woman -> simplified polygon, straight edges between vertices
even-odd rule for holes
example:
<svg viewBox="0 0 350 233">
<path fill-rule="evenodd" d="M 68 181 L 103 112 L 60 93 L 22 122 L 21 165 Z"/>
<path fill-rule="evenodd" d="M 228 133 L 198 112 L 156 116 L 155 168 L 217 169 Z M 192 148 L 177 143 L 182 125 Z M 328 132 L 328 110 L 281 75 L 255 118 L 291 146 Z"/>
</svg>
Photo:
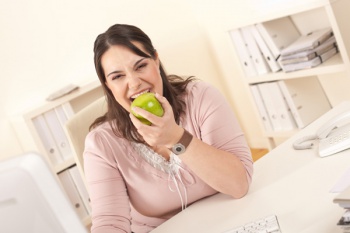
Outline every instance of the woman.
<svg viewBox="0 0 350 233">
<path fill-rule="evenodd" d="M 167 76 L 161 64 L 159 57 L 148 36 L 136 26 L 118 24 L 111 27 L 97 37 L 94 46 L 94 55 L 95 67 L 106 96 L 108 108 L 107 113 L 92 124 L 91 131 L 85 141 L 84 164 L 92 208 L 92 232 L 134 232 L 141 233 L 150 231 L 194 202 L 219 192 L 230 195 L 234 198 L 242 198 L 247 192 L 251 181 L 253 166 L 250 152 L 241 129 L 229 105 L 218 91 L 206 83 L 189 78 L 183 79 L 177 76 Z M 131 112 L 131 102 L 140 94 L 146 92 L 154 93 L 164 109 L 164 114 L 161 118 L 134 106 L 133 111 L 150 121 L 151 125 L 142 124 Z"/>
</svg>

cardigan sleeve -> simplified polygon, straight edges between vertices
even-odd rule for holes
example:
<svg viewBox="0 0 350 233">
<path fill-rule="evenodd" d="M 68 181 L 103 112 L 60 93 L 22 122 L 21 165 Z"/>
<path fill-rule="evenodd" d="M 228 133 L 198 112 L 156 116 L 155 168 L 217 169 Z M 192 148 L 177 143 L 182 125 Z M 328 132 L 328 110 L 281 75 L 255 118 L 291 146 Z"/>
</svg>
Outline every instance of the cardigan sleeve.
<svg viewBox="0 0 350 233">
<path fill-rule="evenodd" d="M 92 131 L 88 135 L 85 141 L 84 164 L 84 169 L 91 202 L 92 212 L 92 224 L 91 233 L 120 233 L 131 232 L 130 207 L 125 183 L 117 167 L 117 163 L 113 158 L 113 154 L 116 151 L 122 152 L 116 148 L 111 149 L 106 139 L 100 133 Z"/>
<path fill-rule="evenodd" d="M 248 182 L 251 183 L 253 172 L 253 163 L 250 149 L 247 143 L 243 132 L 233 110 L 221 92 L 214 87 L 202 81 L 200 82 L 195 82 L 188 93 L 188 106 L 187 110 L 191 117 L 189 122 L 195 130 L 197 134 L 202 141 L 219 149 L 224 150 L 239 158 L 245 168 Z"/>
</svg>

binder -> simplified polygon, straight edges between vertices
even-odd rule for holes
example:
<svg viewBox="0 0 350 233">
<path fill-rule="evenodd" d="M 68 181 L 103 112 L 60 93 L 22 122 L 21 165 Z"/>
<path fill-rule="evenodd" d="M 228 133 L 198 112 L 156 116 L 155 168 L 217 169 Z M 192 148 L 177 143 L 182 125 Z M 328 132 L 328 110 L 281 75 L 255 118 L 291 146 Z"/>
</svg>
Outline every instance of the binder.
<svg viewBox="0 0 350 233">
<path fill-rule="evenodd" d="M 68 119 L 68 116 L 67 116 L 65 111 L 62 105 L 58 106 L 54 108 L 54 112 L 55 112 L 60 123 L 63 128 Z"/>
<path fill-rule="evenodd" d="M 251 55 L 258 74 L 261 75 L 265 74 L 270 72 L 270 69 L 263 56 L 261 51 L 258 46 L 249 28 L 247 27 L 243 27 L 245 28 L 241 28 L 242 35 L 247 47 L 249 52 Z"/>
<path fill-rule="evenodd" d="M 281 56 L 281 64 L 286 65 L 288 64 L 302 62 L 310 60 L 318 56 L 335 47 L 337 47 L 337 44 L 334 36 L 333 36 L 319 46 L 311 50 L 302 51 L 298 53 L 293 54 L 286 56 Z"/>
<path fill-rule="evenodd" d="M 281 53 L 284 56 L 304 51 L 313 49 L 320 45 L 331 37 L 333 36 L 333 32 L 331 28 L 326 28 L 324 29 L 323 29 L 311 32 L 306 35 L 302 35 L 295 41 L 287 47 L 282 50 Z"/>
<path fill-rule="evenodd" d="M 82 200 L 79 193 L 77 188 L 70 174 L 69 170 L 65 170 L 58 174 L 59 178 L 65 191 L 75 210 L 80 218 L 81 219 L 85 219 L 88 215 L 88 213 Z"/>
<path fill-rule="evenodd" d="M 84 204 L 84 206 L 88 214 L 90 215 L 91 213 L 90 199 L 84 182 L 77 167 L 78 166 L 74 166 L 70 168 L 69 167 L 69 172 L 72 178 L 80 196 Z"/>
<path fill-rule="evenodd" d="M 277 82 L 270 82 L 268 83 L 264 83 L 258 84 L 259 87 L 261 91 L 263 97 L 265 100 L 265 96 L 269 96 L 267 101 L 271 101 L 271 102 L 268 106 L 267 110 L 269 113 L 269 107 L 274 109 L 273 111 L 275 112 L 278 123 L 279 121 L 280 127 L 280 131 L 285 131 L 292 130 L 296 128 L 296 124 L 293 117 L 291 112 L 278 86 Z"/>
<path fill-rule="evenodd" d="M 51 110 L 44 113 L 44 117 L 47 123 L 49 129 L 59 151 L 63 160 L 67 160 L 71 158 L 73 156 L 71 148 L 63 127 L 64 123 L 60 122 L 62 121 L 66 122 L 67 118 L 64 114 L 59 107 Z M 64 119 L 59 120 L 59 117 Z M 58 111 L 59 115 L 55 113 Z"/>
<path fill-rule="evenodd" d="M 250 85 L 250 87 L 255 103 L 262 121 L 265 129 L 266 131 L 271 132 L 273 131 L 272 125 L 270 119 L 266 110 L 265 104 L 262 98 L 258 88 L 257 85 Z"/>
<path fill-rule="evenodd" d="M 276 59 L 277 62 L 280 57 L 282 49 L 286 48 L 288 46 L 301 36 L 301 35 L 290 17 L 279 18 L 274 20 L 268 21 L 261 23 L 257 23 L 256 26 L 262 37 Z"/>
<path fill-rule="evenodd" d="M 281 122 L 282 128 L 282 129 L 286 131 L 291 130 L 297 128 L 294 118 L 288 105 L 279 87 L 277 82 L 269 82 L 271 83 L 267 83 L 268 89 L 270 90 L 271 94 L 273 97 L 274 104 L 277 110 L 278 117 L 280 122 Z"/>
<path fill-rule="evenodd" d="M 281 70 L 281 66 L 277 63 L 276 58 L 278 57 L 274 57 L 270 50 L 266 44 L 260 33 L 256 27 L 256 25 L 250 25 L 252 26 L 248 26 L 248 27 L 250 30 L 255 39 L 255 40 L 259 47 L 262 53 L 265 60 L 269 66 L 272 72 L 276 72 L 280 70 Z"/>
<path fill-rule="evenodd" d="M 39 115 L 33 119 L 33 123 L 39 136 L 40 137 L 47 154 L 53 165 L 57 165 L 62 163 L 63 162 L 63 158 L 62 158 L 58 148 L 54 139 L 50 131 L 45 119 L 43 115 Z"/>
<path fill-rule="evenodd" d="M 295 79 L 281 80 L 277 82 L 288 104 L 292 114 L 294 118 L 298 128 L 303 128 L 331 109 L 331 106 L 325 93 L 317 77 L 310 77 L 306 78 Z"/>
<path fill-rule="evenodd" d="M 326 61 L 337 53 L 338 51 L 337 47 L 334 47 L 326 52 L 308 61 L 283 65 L 282 66 L 283 71 L 288 72 L 296 71 L 299 70 L 312 68 L 317 66 L 321 64 Z"/>
<path fill-rule="evenodd" d="M 251 56 L 247 48 L 244 40 L 239 29 L 235 29 L 230 31 L 230 36 L 240 60 L 241 66 L 242 66 L 245 73 L 248 77 L 252 77 L 257 75 L 257 72 Z"/>
<path fill-rule="evenodd" d="M 276 105 L 274 104 L 274 100 L 275 96 L 273 96 L 270 90 L 270 88 L 269 83 L 259 83 L 261 84 L 257 84 L 258 89 L 262 97 L 263 101 L 265 104 L 266 110 L 268 114 L 273 130 L 274 131 L 282 131 L 283 129 L 282 123 L 279 119 L 279 118 Z"/>
<path fill-rule="evenodd" d="M 75 114 L 73 109 L 70 103 L 68 102 L 64 103 L 62 105 L 58 106 L 58 108 L 62 108 L 63 110 L 63 111 L 67 117 L 68 119 L 72 117 Z"/>
</svg>

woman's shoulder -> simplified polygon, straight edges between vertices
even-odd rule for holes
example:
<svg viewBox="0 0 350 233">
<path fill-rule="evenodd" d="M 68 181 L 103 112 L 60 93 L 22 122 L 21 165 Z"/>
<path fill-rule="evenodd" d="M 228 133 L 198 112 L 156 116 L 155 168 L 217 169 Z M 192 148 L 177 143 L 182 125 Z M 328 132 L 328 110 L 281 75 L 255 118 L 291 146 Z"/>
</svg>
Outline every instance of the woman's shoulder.
<svg viewBox="0 0 350 233">
<path fill-rule="evenodd" d="M 91 131 L 90 129 L 89 133 L 88 133 L 86 138 L 89 139 L 90 139 L 94 138 L 99 137 L 109 136 L 114 133 L 113 132 L 112 128 L 109 122 L 105 122 L 95 126 Z"/>
<path fill-rule="evenodd" d="M 118 149 L 116 148 L 121 148 L 126 146 L 128 142 L 127 140 L 120 137 L 115 134 L 110 123 L 109 122 L 105 122 L 97 126 L 88 133 L 85 139 L 85 145 L 87 149 L 105 148 L 102 150 L 110 150 L 110 154 L 114 154 L 113 153 L 111 148 Z"/>
<path fill-rule="evenodd" d="M 189 82 L 186 88 L 188 93 L 199 92 L 204 92 L 208 89 L 215 88 L 212 85 L 202 80 L 194 80 L 190 82 Z"/>
<path fill-rule="evenodd" d="M 187 91 L 188 97 L 192 97 L 198 99 L 206 96 L 210 98 L 210 96 L 219 94 L 220 96 L 220 92 L 216 87 L 209 83 L 201 80 L 195 80 L 193 81 L 192 81 L 188 84 L 186 89 Z"/>
</svg>

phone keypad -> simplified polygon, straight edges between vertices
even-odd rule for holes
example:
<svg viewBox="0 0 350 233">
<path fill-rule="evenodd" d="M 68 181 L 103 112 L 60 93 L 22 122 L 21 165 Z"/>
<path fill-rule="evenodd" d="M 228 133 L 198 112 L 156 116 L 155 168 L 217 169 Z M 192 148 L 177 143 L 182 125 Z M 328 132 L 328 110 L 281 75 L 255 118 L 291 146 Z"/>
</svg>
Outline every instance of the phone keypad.
<svg viewBox="0 0 350 233">
<path fill-rule="evenodd" d="M 346 126 L 335 129 L 327 138 L 323 139 L 320 140 L 319 145 L 319 155 L 322 157 L 329 156 L 344 150 L 350 148 L 350 125 L 346 125 Z"/>
</svg>

